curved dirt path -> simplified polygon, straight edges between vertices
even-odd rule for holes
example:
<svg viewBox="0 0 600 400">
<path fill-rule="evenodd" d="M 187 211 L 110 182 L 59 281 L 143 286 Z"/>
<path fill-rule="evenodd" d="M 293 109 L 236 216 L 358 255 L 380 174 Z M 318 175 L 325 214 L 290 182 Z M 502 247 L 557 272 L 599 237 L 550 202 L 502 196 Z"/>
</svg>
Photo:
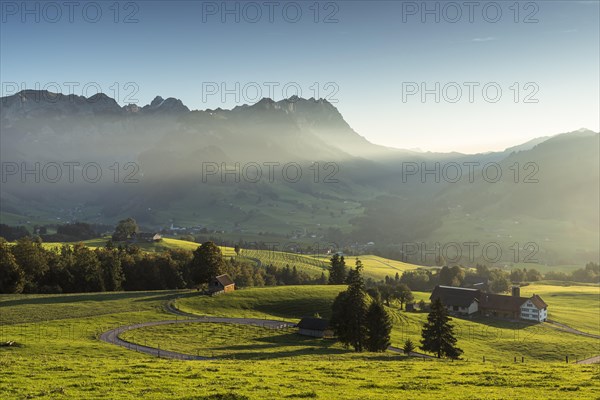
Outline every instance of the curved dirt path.
<svg viewBox="0 0 600 400">
<path fill-rule="evenodd" d="M 600 355 L 597 356 L 582 360 L 576 362 L 576 364 L 595 364 L 600 363 Z"/>
<path fill-rule="evenodd" d="M 217 323 L 230 324 L 249 325 L 256 326 L 268 329 L 280 329 L 293 327 L 297 324 L 283 321 L 253 318 L 237 318 L 200 316 L 182 312 L 173 305 L 173 299 L 166 303 L 165 307 L 166 311 L 179 316 L 185 317 L 187 319 L 181 319 L 157 321 L 147 322 L 124 326 L 119 327 L 105 332 L 100 335 L 99 339 L 105 342 L 123 347 L 135 351 L 158 357 L 185 360 L 209 360 L 214 358 L 204 356 L 185 354 L 141 345 L 124 340 L 119 337 L 121 333 L 128 331 L 152 326 L 185 323 Z"/>
<path fill-rule="evenodd" d="M 590 337 L 591 338 L 600 339 L 600 335 L 593 334 L 581 331 L 564 324 L 557 322 L 553 320 L 547 320 L 546 322 L 552 327 L 559 330 L 570 333 L 582 336 Z"/>
</svg>

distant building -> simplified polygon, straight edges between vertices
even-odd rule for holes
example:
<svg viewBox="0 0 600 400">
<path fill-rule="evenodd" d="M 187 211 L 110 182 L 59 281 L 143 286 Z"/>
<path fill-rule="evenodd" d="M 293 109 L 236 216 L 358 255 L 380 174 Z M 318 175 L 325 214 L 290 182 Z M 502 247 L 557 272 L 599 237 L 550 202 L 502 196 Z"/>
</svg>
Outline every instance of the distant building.
<svg viewBox="0 0 600 400">
<path fill-rule="evenodd" d="M 158 233 L 143 232 L 139 232 L 138 233 L 134 233 L 131 237 L 132 241 L 137 242 L 147 242 L 151 243 L 154 242 L 158 242 L 162 240 L 162 236 Z"/>
<path fill-rule="evenodd" d="M 235 290 L 235 284 L 231 278 L 226 274 L 217 276 L 210 281 L 209 288 L 212 295 L 217 294 L 231 292 Z"/>
<path fill-rule="evenodd" d="M 321 318 L 313 317 L 305 317 L 296 325 L 299 329 L 298 333 L 301 335 L 321 338 L 326 337 L 332 337 L 333 333 L 329 326 L 329 321 Z"/>
<path fill-rule="evenodd" d="M 478 313 L 485 316 L 510 319 L 521 319 L 542 322 L 547 319 L 547 305 L 540 296 L 534 295 L 529 298 L 520 296 L 520 287 L 512 287 L 512 296 L 487 293 L 474 289 L 445 286 L 436 286 L 430 297 L 432 301 L 439 298 L 450 313 L 462 315 L 472 315 Z"/>
</svg>

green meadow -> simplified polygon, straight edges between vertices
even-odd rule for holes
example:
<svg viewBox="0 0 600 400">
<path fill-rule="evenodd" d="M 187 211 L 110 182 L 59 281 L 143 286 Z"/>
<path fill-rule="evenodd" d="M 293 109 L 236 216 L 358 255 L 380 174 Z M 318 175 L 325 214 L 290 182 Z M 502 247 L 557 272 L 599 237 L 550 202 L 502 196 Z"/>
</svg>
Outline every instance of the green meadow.
<svg viewBox="0 0 600 400">
<path fill-rule="evenodd" d="M 454 322 L 460 347 L 464 350 L 464 358 L 472 360 L 483 360 L 508 361 L 523 357 L 529 360 L 550 361 L 562 361 L 567 356 L 574 360 L 593 356 L 600 351 L 600 340 L 576 335 L 560 331 L 547 324 L 538 324 L 521 321 L 515 322 L 479 318 L 465 319 L 455 318 Z M 177 307 L 183 311 L 193 314 L 202 315 L 283 319 L 290 321 L 297 321 L 304 316 L 318 315 L 329 318 L 331 305 L 335 296 L 345 287 L 341 286 L 283 286 L 241 290 L 226 296 L 218 297 L 211 297 L 192 295 L 179 298 L 176 302 Z M 389 308 L 393 318 L 392 344 L 400 347 L 407 338 L 418 344 L 422 324 L 426 319 L 426 313 L 400 311 L 397 305 Z M 599 299 L 594 300 L 588 298 L 586 302 L 580 303 L 580 314 L 587 320 L 597 319 L 597 310 Z M 416 301 L 427 300 L 430 293 L 414 292 Z M 556 321 L 567 323 L 559 318 L 560 312 Z M 582 288 L 594 289 L 587 285 Z"/>
<path fill-rule="evenodd" d="M 557 321 L 584 332 L 600 335 L 600 286 L 592 284 L 577 284 L 570 282 L 540 282 L 528 285 L 521 288 L 521 296 L 529 296 L 536 294 L 540 295 L 549 306 L 549 318 Z"/>
<path fill-rule="evenodd" d="M 0 342 L 15 341 L 19 346 L 0 347 L 0 391 L 2 399 L 52 398 L 187 399 L 262 399 L 266 398 L 379 399 L 399 398 L 448 399 L 577 399 L 598 399 L 600 370 L 598 365 L 578 365 L 571 361 L 600 354 L 600 341 L 559 331 L 545 324 L 531 324 L 494 321 L 454 319 L 459 345 L 465 351 L 463 360 L 452 361 L 413 358 L 394 352 L 356 354 L 333 341 L 300 337 L 291 329 L 277 330 L 231 324 L 187 323 L 149 327 L 128 331 L 120 336 L 125 340 L 185 353 L 216 357 L 206 361 L 185 361 L 160 359 L 97 340 L 100 333 L 122 325 L 178 318 L 164 310 L 166 303 L 172 301 L 183 311 L 200 315 L 251 317 L 297 321 L 303 316 L 318 314 L 328 318 L 331 302 L 344 286 L 282 286 L 240 290 L 226 295 L 209 297 L 189 291 L 132 292 L 61 295 L 0 295 Z M 599 287 L 590 285 L 564 286 L 543 283 L 526 287 L 547 299 L 551 309 L 567 299 L 577 300 L 580 320 L 597 319 L 597 300 L 588 295 Z M 390 308 L 394 321 L 392 344 L 400 347 L 407 337 L 418 343 L 421 324 L 427 314 L 403 312 L 394 305 Z M 573 322 L 566 309 L 557 308 L 552 318 L 565 323 Z M 417 301 L 429 294 L 416 292 Z M 571 357 L 568 365 L 564 358 L 567 353 Z"/>
<path fill-rule="evenodd" d="M 135 343 L 159 346 L 163 349 L 217 357 L 207 361 L 185 361 L 160 359 L 99 341 L 98 334 L 112 328 L 135 323 L 177 318 L 165 311 L 165 304 L 172 300 L 180 309 L 200 315 L 245 316 L 296 321 L 306 314 L 328 316 L 331 303 L 343 286 L 292 286 L 246 289 L 222 296 L 208 297 L 189 291 L 171 291 L 50 295 L 0 295 L 0 342 L 14 341 L 19 345 L 0 348 L 0 391 L 2 399 L 24 399 L 29 398 L 136 399 L 141 397 L 153 399 L 262 399 L 266 398 L 379 399 L 401 398 L 446 399 L 567 399 L 597 399 L 600 379 L 599 365 L 581 365 L 564 362 L 564 353 L 569 353 L 572 360 L 598 354 L 600 341 L 558 331 L 544 325 L 511 325 L 505 322 L 454 319 L 460 346 L 465 350 L 464 361 L 422 360 L 389 351 L 383 354 L 355 353 L 332 341 L 298 337 L 290 328 L 281 331 L 228 324 L 188 323 L 141 328 L 122 334 L 122 338 Z M 393 306 L 390 310 L 394 315 L 393 345 L 399 345 L 408 337 L 417 342 L 419 326 L 426 314 L 403 312 Z M 581 303 L 581 312 L 591 319 L 596 311 L 593 302 Z M 557 285 L 546 285 L 548 290 L 563 290 Z M 416 298 L 426 298 L 428 293 L 416 293 Z"/>
</svg>

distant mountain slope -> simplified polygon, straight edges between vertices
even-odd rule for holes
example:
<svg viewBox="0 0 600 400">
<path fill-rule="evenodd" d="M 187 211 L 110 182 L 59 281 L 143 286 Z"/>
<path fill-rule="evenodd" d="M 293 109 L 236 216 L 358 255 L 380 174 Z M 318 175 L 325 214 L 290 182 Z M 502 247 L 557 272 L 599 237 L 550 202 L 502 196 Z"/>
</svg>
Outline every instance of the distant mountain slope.
<svg viewBox="0 0 600 400">
<path fill-rule="evenodd" d="M 372 144 L 350 127 L 336 108 L 326 100 L 293 98 L 275 102 L 269 99 L 227 110 L 190 111 L 179 99 L 156 97 L 148 106 L 121 106 L 103 93 L 90 98 L 32 91 L 26 91 L 0 99 L 0 156 L 3 162 L 20 164 L 76 162 L 74 183 L 65 177 L 58 182 L 22 180 L 19 173 L 10 176 L 0 189 L 0 211 L 3 222 L 29 224 L 76 220 L 111 223 L 131 215 L 147 226 L 159 228 L 173 224 L 222 230 L 230 235 L 268 233 L 279 237 L 366 243 L 373 241 L 381 245 L 415 241 L 448 240 L 502 236 L 505 231 L 523 241 L 548 239 L 566 260 L 584 260 L 598 254 L 598 195 L 598 132 L 580 131 L 530 141 L 499 152 L 482 154 L 436 153 L 394 149 Z M 471 162 L 476 163 L 474 181 L 437 179 L 420 171 Z M 80 179 L 85 163 L 97 163 L 102 169 L 102 179 L 93 184 Z M 497 163 L 503 176 L 496 184 L 483 180 L 481 168 L 488 163 Z M 523 182 L 531 172 L 538 183 Z M 528 223 L 505 225 L 516 218 Z M 406 176 L 408 166 L 419 171 Z M 514 183 L 514 169 L 519 170 L 518 182 Z"/>
</svg>

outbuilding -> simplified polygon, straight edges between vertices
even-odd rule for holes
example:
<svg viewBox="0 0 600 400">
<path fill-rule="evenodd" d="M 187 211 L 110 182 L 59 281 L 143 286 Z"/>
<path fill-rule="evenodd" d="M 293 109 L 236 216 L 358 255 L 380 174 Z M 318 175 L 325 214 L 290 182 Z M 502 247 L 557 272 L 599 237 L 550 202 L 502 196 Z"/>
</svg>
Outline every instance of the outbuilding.
<svg viewBox="0 0 600 400">
<path fill-rule="evenodd" d="M 231 278 L 227 274 L 223 274 L 218 276 L 211 280 L 210 284 L 209 289 L 212 294 L 217 294 L 231 292 L 235 290 L 235 284 Z"/>
<path fill-rule="evenodd" d="M 298 334 L 305 336 L 317 337 L 319 338 L 328 337 L 332 337 L 333 333 L 329 326 L 329 321 L 321 318 L 313 317 L 304 317 L 297 325 L 298 329 Z"/>
</svg>

